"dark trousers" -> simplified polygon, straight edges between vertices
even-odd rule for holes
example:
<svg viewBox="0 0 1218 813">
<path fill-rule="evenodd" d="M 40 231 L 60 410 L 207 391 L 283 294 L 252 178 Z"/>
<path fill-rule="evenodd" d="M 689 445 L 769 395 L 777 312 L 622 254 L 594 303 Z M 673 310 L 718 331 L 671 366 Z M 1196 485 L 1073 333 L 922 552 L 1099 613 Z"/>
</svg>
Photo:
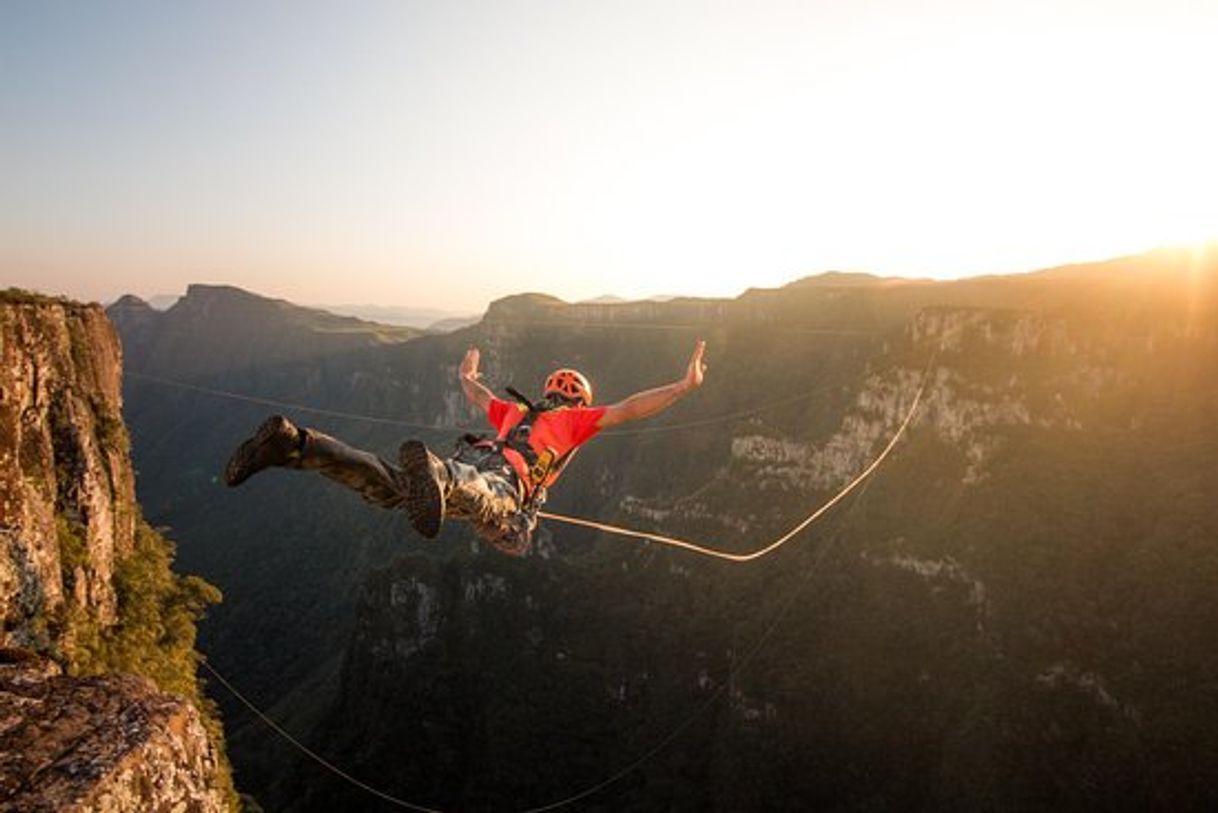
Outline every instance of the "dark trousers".
<svg viewBox="0 0 1218 813">
<path fill-rule="evenodd" d="M 523 498 L 516 473 L 502 455 L 492 448 L 462 442 L 452 456 L 443 460 L 446 477 L 441 485 L 445 500 L 445 516 L 468 521 L 482 537 L 504 553 L 523 556 L 530 548 L 534 519 L 521 510 Z M 390 509 L 401 507 L 406 491 L 403 472 L 399 467 L 372 453 L 352 447 L 335 438 L 313 429 L 301 429 L 304 436 L 298 457 L 288 464 L 292 468 L 312 470 L 359 493 L 369 503 Z"/>
</svg>

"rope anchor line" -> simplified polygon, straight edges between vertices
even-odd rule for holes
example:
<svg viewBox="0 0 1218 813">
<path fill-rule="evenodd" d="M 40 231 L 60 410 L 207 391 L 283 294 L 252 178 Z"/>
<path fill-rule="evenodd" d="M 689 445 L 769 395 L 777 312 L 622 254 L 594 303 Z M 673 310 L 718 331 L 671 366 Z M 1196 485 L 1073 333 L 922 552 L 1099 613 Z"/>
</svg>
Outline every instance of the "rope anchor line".
<svg viewBox="0 0 1218 813">
<path fill-rule="evenodd" d="M 927 378 L 925 374 L 909 409 L 888 443 L 876 458 L 861 472 L 834 496 L 784 534 L 772 542 L 748 553 L 735 553 L 660 534 L 634 530 L 596 521 L 543 511 L 538 512 L 539 517 L 572 525 L 590 528 L 614 535 L 645 540 L 689 551 L 693 553 L 736 563 L 753 561 L 769 554 L 781 547 L 818 519 L 865 480 L 883 463 L 905 432 L 915 415 L 925 389 Z"/>
<path fill-rule="evenodd" d="M 660 534 L 629 529 L 614 525 L 547 511 L 538 511 L 538 517 L 571 525 L 589 528 L 613 535 L 639 539 L 686 550 L 693 553 L 736 563 L 748 562 L 762 557 L 778 549 L 818 519 L 871 475 L 889 455 L 910 424 L 920 403 L 934 358 L 926 368 L 912 404 L 887 445 L 871 463 L 839 492 L 798 524 L 774 541 L 749 553 L 735 553 Z M 214 396 L 288 409 L 292 409 L 335 417 L 428 430 L 461 429 L 466 427 L 438 427 L 374 416 L 319 408 L 196 385 L 135 372 L 128 372 L 133 377 Z M 696 426 L 720 422 L 726 418 L 735 418 L 764 409 L 765 405 L 753 410 L 692 422 L 687 426 Z M 626 434 L 643 433 L 646 429 L 610 432 L 605 434 Z M 657 432 L 686 427 L 681 425 L 654 427 Z M 797 397 L 802 398 L 815 393 L 814 391 Z"/>
<path fill-rule="evenodd" d="M 308 757 L 325 769 L 352 785 L 392 805 L 419 813 L 443 813 L 439 810 L 420 805 L 398 798 L 360 780 L 340 768 L 311 749 L 283 728 L 246 697 L 205 659 L 200 659 L 199 664 L 233 695 L 242 704 L 272 730 L 301 753 Z"/>
</svg>

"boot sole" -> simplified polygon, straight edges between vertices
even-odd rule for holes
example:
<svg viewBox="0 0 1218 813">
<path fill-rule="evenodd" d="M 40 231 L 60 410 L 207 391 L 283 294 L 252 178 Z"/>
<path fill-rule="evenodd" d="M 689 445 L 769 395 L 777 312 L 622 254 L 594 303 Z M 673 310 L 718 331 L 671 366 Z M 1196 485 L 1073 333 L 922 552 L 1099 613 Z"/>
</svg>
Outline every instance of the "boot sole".
<svg viewBox="0 0 1218 813">
<path fill-rule="evenodd" d="M 283 429 L 289 422 L 281 416 L 272 416 L 264 421 L 252 436 L 241 444 L 226 464 L 224 476 L 226 484 L 231 487 L 239 485 L 253 475 L 274 464 L 273 459 L 281 456 L 285 461 L 291 452 L 292 437 Z M 290 448 L 283 449 L 280 455 L 267 448 L 273 445 L 286 445 Z M 258 460 L 264 454 L 272 460 L 264 461 Z"/>
<path fill-rule="evenodd" d="M 403 505 L 415 530 L 424 537 L 430 539 L 438 535 L 443 519 L 444 509 L 443 496 L 432 469 L 429 453 L 424 444 L 418 441 L 407 441 L 399 448 L 399 460 L 405 479 L 405 495 Z"/>
</svg>

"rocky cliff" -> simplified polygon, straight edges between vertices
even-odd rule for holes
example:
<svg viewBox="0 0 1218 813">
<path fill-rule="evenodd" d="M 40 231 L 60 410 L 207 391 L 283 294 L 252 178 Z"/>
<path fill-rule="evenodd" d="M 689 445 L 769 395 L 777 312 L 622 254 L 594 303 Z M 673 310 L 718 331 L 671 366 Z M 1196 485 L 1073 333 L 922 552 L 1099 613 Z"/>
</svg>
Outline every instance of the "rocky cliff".
<svg viewBox="0 0 1218 813">
<path fill-rule="evenodd" d="M 207 583 L 170 572 L 171 547 L 140 518 L 121 407 L 121 347 L 103 308 L 11 291 L 0 293 L 0 616 L 0 811 L 222 811 L 236 806 L 217 721 L 197 709 L 201 699 L 195 678 L 194 621 L 218 595 Z"/>
<path fill-rule="evenodd" d="M 134 476 L 128 459 L 127 434 L 121 419 L 121 354 L 118 338 L 101 308 L 61 302 L 10 301 L 0 307 L 0 541 L 0 612 L 3 616 L 0 645 L 69 650 L 67 616 L 74 612 L 91 614 L 103 626 L 113 625 L 116 615 L 114 562 L 133 548 L 135 517 Z"/>
<path fill-rule="evenodd" d="M 41 659 L 0 665 L 0 796 L 1 813 L 87 813 L 91 811 L 215 811 L 226 810 L 225 792 L 215 780 L 220 771 L 220 756 L 195 707 L 183 698 L 160 691 L 150 681 L 130 675 L 112 675 L 81 679 L 62 676 L 54 663 Z"/>
</svg>

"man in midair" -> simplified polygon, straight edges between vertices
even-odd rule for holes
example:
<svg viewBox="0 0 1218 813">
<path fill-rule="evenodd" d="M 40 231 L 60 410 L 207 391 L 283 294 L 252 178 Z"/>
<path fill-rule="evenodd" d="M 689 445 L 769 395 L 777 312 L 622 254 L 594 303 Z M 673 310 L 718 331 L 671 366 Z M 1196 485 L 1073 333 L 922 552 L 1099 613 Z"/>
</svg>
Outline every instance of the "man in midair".
<svg viewBox="0 0 1218 813">
<path fill-rule="evenodd" d="M 523 555 L 530 549 L 537 509 L 575 451 L 603 429 L 656 414 L 701 385 L 706 366 L 703 360 L 705 342 L 697 341 L 684 376 L 667 385 L 645 390 L 609 406 L 594 406 L 592 385 L 580 372 L 567 368 L 556 370 L 546 378 L 541 402 L 531 403 L 514 391 L 515 402 L 498 399 L 479 379 L 480 350 L 471 346 L 459 366 L 459 381 L 467 400 L 485 414 L 495 433 L 494 437 L 464 436 L 451 457 L 440 458 L 415 439 L 402 444 L 396 466 L 374 454 L 350 446 L 315 429 L 298 427 L 282 416 L 271 416 L 234 452 L 225 469 L 225 483 L 235 487 L 262 469 L 273 467 L 313 470 L 360 493 L 366 501 L 386 508 L 404 508 L 416 530 L 426 538 L 436 537 L 445 518 L 468 520 L 482 537 L 504 553 Z"/>
</svg>

